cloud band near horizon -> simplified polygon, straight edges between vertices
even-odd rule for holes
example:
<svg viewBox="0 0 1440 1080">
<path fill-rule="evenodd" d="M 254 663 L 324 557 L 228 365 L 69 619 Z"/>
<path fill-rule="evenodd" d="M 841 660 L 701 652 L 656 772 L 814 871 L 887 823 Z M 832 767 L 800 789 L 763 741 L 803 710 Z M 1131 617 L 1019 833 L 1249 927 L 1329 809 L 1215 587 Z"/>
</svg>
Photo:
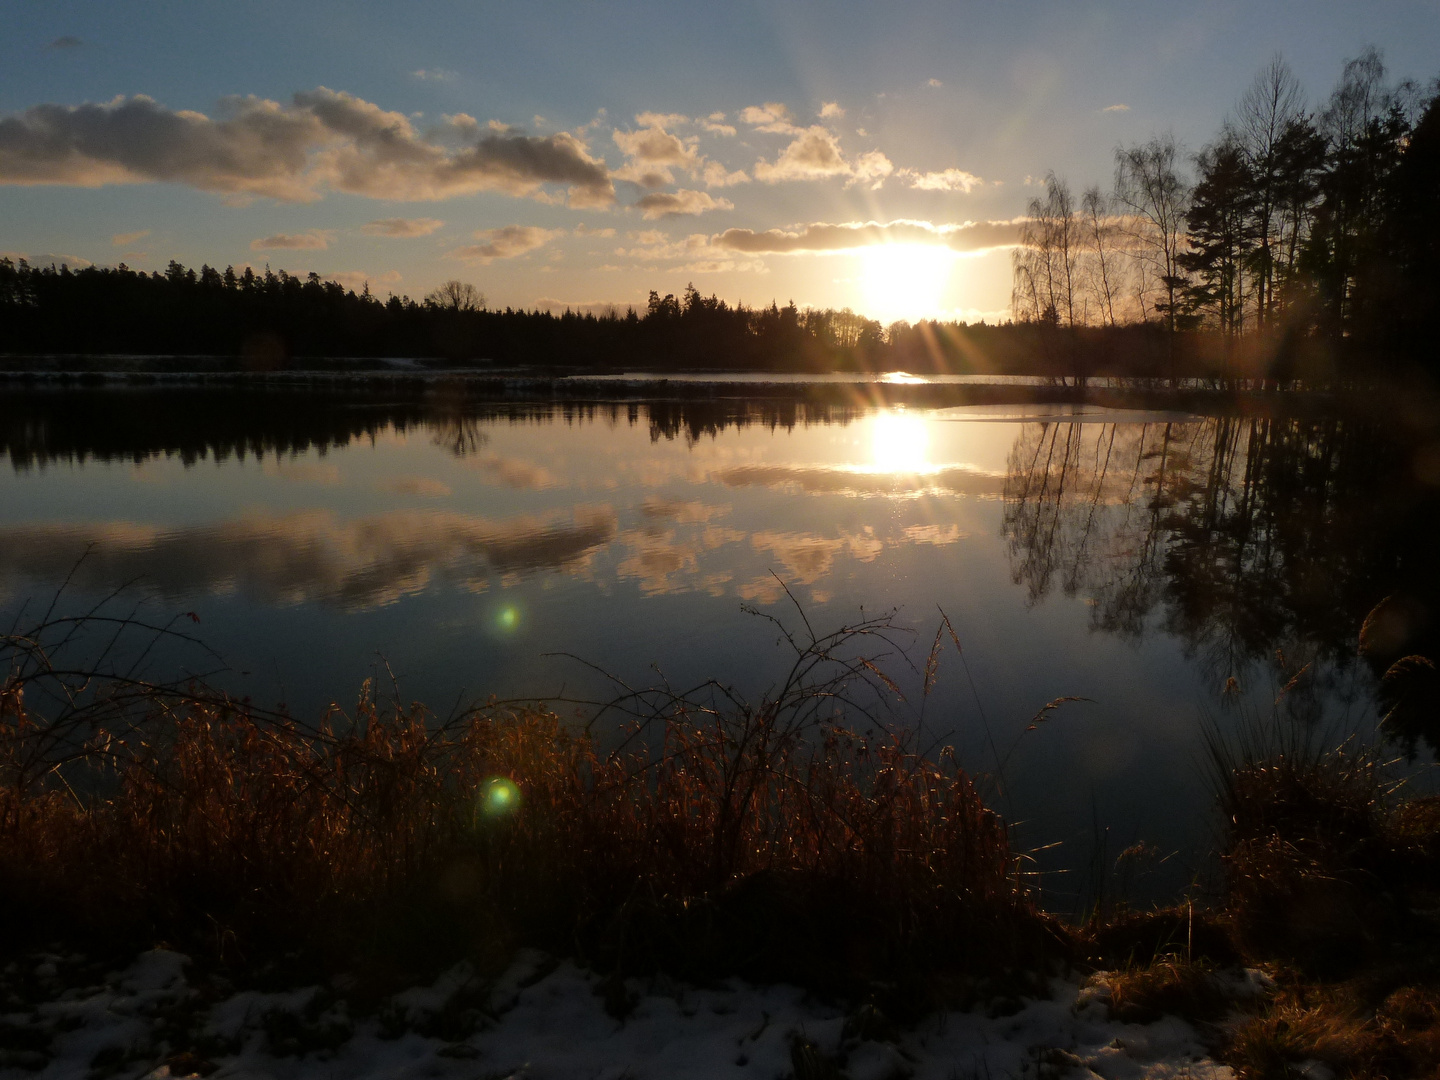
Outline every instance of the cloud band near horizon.
<svg viewBox="0 0 1440 1080">
<path fill-rule="evenodd" d="M 967 222 L 959 225 L 938 225 L 921 221 L 900 220 L 887 223 L 874 222 L 833 224 L 814 223 L 794 231 L 775 229 L 758 232 L 734 227 L 711 238 L 710 246 L 750 254 L 778 254 L 844 252 L 882 244 L 914 244 L 941 245 L 962 253 L 977 253 L 1019 245 L 1023 219 L 1006 221 Z"/>
</svg>

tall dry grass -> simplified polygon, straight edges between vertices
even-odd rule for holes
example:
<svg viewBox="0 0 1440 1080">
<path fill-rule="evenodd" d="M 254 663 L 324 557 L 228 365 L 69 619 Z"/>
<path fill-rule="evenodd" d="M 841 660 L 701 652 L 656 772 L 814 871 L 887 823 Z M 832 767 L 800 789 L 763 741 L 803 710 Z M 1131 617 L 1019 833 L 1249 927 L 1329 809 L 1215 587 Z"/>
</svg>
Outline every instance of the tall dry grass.
<svg viewBox="0 0 1440 1080">
<path fill-rule="evenodd" d="M 656 970 L 702 979 L 732 973 L 841 990 L 1044 961 L 1056 939 L 1032 903 L 1006 830 L 947 751 L 928 759 L 880 725 L 864 736 L 845 724 L 858 711 L 869 722 L 893 688 L 864 646 L 889 639 L 883 620 L 825 635 L 786 635 L 795 664 L 777 689 L 752 706 L 716 683 L 682 693 L 665 688 L 628 692 L 612 703 L 627 736 L 614 747 L 541 707 L 492 704 L 441 723 L 421 706 L 379 700 L 367 685 L 349 714 L 333 709 L 313 726 L 194 688 L 125 686 L 120 699 L 90 681 L 93 708 L 73 694 L 64 727 L 29 704 L 39 678 L 33 652 L 14 653 L 0 704 L 0 939 L 12 950 L 55 940 L 91 947 L 131 948 L 163 942 L 228 965 L 253 966 L 279 960 L 333 970 L 360 965 L 409 975 L 463 958 L 498 964 L 516 944 L 535 944 L 617 972 Z"/>
</svg>

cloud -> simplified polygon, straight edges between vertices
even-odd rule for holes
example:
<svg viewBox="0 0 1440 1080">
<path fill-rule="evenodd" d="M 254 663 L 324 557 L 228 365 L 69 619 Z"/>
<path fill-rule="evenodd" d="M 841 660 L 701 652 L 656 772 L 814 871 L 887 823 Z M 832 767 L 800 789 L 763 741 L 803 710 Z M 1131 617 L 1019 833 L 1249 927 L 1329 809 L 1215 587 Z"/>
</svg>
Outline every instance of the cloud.
<svg viewBox="0 0 1440 1080">
<path fill-rule="evenodd" d="M 702 233 L 693 234 L 678 243 L 672 243 L 667 234 L 659 230 L 647 230 L 631 234 L 630 238 L 640 246 L 632 248 L 617 247 L 616 254 L 638 259 L 653 260 L 669 260 L 690 258 L 705 251 L 709 245 L 709 237 Z"/>
<path fill-rule="evenodd" d="M 66 266 L 73 269 L 85 268 L 94 265 L 91 261 L 79 256 L 52 252 L 38 253 L 26 253 L 11 251 L 0 251 L 0 258 L 8 258 L 15 262 L 24 259 L 33 267 L 41 268 L 51 266 Z"/>
<path fill-rule="evenodd" d="M 608 227 L 597 229 L 588 227 L 583 222 L 575 227 L 574 234 L 581 237 L 592 236 L 599 238 L 613 238 L 616 234 L 616 230 L 612 227 Z"/>
<path fill-rule="evenodd" d="M 814 125 L 804 131 L 784 149 L 773 164 L 762 160 L 757 162 L 754 169 L 755 178 L 767 183 L 846 177 L 853 183 L 867 184 L 876 188 L 893 170 L 893 165 L 882 152 L 871 151 L 861 155 L 852 163 L 846 159 L 835 135 L 823 126 Z"/>
<path fill-rule="evenodd" d="M 702 126 L 708 131 L 714 134 L 730 137 L 737 135 L 737 129 L 732 125 L 724 123 L 714 119 L 708 119 L 701 122 Z M 723 117 L 723 113 L 718 115 Z"/>
<path fill-rule="evenodd" d="M 733 203 L 726 199 L 716 199 L 707 193 L 694 190 L 680 189 L 672 193 L 651 193 L 642 197 L 635 205 L 641 209 L 646 220 L 682 215 L 695 215 L 712 210 L 733 210 Z"/>
<path fill-rule="evenodd" d="M 442 220 L 431 218 L 408 219 L 404 218 L 387 218 L 369 222 L 361 227 L 361 232 L 367 235 L 394 238 L 411 238 L 427 236 L 433 233 L 445 224 Z"/>
<path fill-rule="evenodd" d="M 730 229 L 710 239 L 712 247 L 753 254 L 782 254 L 806 252 L 849 251 L 878 244 L 895 243 L 941 244 L 959 252 L 977 252 L 1018 245 L 1021 221 L 1017 219 L 1010 221 L 968 222 L 957 225 L 936 225 L 928 222 L 904 220 L 882 223 L 810 224 L 796 231 L 773 229 L 758 233 L 748 229 Z"/>
<path fill-rule="evenodd" d="M 295 94 L 289 105 L 252 96 L 223 98 L 216 119 L 191 110 L 172 110 L 143 95 L 75 106 L 43 104 L 0 119 L 0 184 L 60 184 L 92 187 L 117 183 L 173 182 L 237 197 L 264 196 L 286 201 L 310 201 L 331 190 L 384 199 L 424 201 L 484 191 L 539 198 L 547 184 L 565 188 L 571 206 L 609 205 L 615 193 L 606 168 L 575 135 L 528 136 L 514 131 L 492 131 L 478 138 L 475 128 L 457 121 L 422 137 L 407 117 L 354 96 L 322 87 Z"/>
<path fill-rule="evenodd" d="M 489 230 L 479 230 L 472 235 L 483 243 L 456 249 L 446 253 L 445 258 L 486 263 L 494 259 L 515 257 L 539 248 L 553 239 L 565 235 L 564 230 L 549 230 L 533 226 L 512 225 Z"/>
<path fill-rule="evenodd" d="M 111 238 L 112 245 L 116 247 L 126 247 L 149 235 L 152 230 L 146 229 L 131 232 L 114 234 Z"/>
<path fill-rule="evenodd" d="M 1111 113 L 1126 112 L 1130 111 L 1130 105 L 1122 103 L 1118 103 L 1106 107 L 1101 110 L 1102 112 Z"/>
<path fill-rule="evenodd" d="M 941 88 L 944 84 L 940 79 L 932 77 L 928 79 L 926 85 L 931 88 Z"/>
<path fill-rule="evenodd" d="M 671 113 L 660 113 L 647 111 L 636 114 L 635 119 L 636 124 L 642 127 L 671 127 L 689 122 L 689 118 L 681 114 Z"/>
<path fill-rule="evenodd" d="M 452 70 L 440 68 L 420 69 L 411 73 L 412 77 L 421 81 L 450 81 L 457 77 L 457 73 Z"/>
<path fill-rule="evenodd" d="M 65 35 L 52 40 L 47 47 L 54 50 L 66 50 L 80 47 L 85 43 L 79 38 L 72 35 Z"/>
<path fill-rule="evenodd" d="M 317 230 L 311 230 L 300 234 L 277 234 L 252 241 L 250 245 L 251 250 L 287 249 L 294 250 L 323 250 L 328 248 L 330 235 L 327 231 Z"/>
<path fill-rule="evenodd" d="M 845 110 L 836 102 L 827 102 L 823 103 L 818 115 L 821 119 L 842 118 L 845 116 Z"/>
<path fill-rule="evenodd" d="M 711 160 L 706 162 L 702 174 L 703 179 L 708 187 L 721 187 L 750 182 L 750 177 L 742 170 L 730 171 L 718 161 Z"/>
<path fill-rule="evenodd" d="M 886 178 L 895 170 L 892 162 L 879 150 L 864 152 L 856 158 L 853 165 L 851 184 L 867 185 L 872 189 L 878 189 Z"/>
<path fill-rule="evenodd" d="M 801 130 L 793 122 L 790 112 L 784 104 L 771 102 L 760 106 L 751 106 L 741 110 L 738 119 L 762 132 L 782 134 L 795 134 Z"/>
<path fill-rule="evenodd" d="M 693 145 L 688 145 L 677 136 L 656 125 L 629 132 L 616 129 L 613 133 L 614 142 L 626 155 L 636 161 L 650 165 L 673 166 L 693 168 L 697 160 L 697 151 Z"/>
<path fill-rule="evenodd" d="M 957 167 L 935 172 L 919 172 L 908 168 L 899 170 L 897 175 L 908 183 L 911 188 L 920 190 L 943 191 L 957 191 L 968 193 L 975 187 L 983 183 L 982 179 Z"/>
</svg>

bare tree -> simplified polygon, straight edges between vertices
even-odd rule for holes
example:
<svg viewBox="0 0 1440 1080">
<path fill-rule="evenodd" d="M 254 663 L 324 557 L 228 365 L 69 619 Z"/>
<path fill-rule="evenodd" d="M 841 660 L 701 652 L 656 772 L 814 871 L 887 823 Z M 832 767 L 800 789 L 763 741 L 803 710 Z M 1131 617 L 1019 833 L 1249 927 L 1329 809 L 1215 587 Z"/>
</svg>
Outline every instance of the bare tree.
<svg viewBox="0 0 1440 1080">
<path fill-rule="evenodd" d="M 1190 198 L 1190 186 L 1177 170 L 1180 153 L 1173 135 L 1156 136 L 1144 144 L 1117 148 L 1115 190 L 1117 201 L 1127 212 L 1136 256 L 1152 264 L 1158 275 L 1166 300 L 1154 307 L 1161 308 L 1172 336 L 1175 332 L 1179 297 L 1185 281 L 1178 259 L 1186 244 L 1185 224 Z M 1174 344 L 1169 345 L 1170 378 L 1175 381 Z"/>
<path fill-rule="evenodd" d="M 473 284 L 452 279 L 447 281 L 429 293 L 425 298 L 426 304 L 445 309 L 457 311 L 474 311 L 485 310 L 486 298 Z"/>
<path fill-rule="evenodd" d="M 1075 326 L 1076 278 L 1081 232 L 1072 194 L 1066 182 L 1051 172 L 1045 177 L 1046 195 L 1030 199 L 1018 246 L 1014 255 L 1015 283 L 1013 301 L 1018 318 Z"/>
<path fill-rule="evenodd" d="M 1107 326 L 1116 326 L 1115 301 L 1121 287 L 1121 270 L 1116 249 L 1116 225 L 1112 217 L 1110 201 L 1097 187 L 1093 186 L 1082 195 L 1081 216 L 1084 246 L 1088 249 L 1085 276 L 1089 292 L 1094 296 L 1101 323 Z"/>
</svg>

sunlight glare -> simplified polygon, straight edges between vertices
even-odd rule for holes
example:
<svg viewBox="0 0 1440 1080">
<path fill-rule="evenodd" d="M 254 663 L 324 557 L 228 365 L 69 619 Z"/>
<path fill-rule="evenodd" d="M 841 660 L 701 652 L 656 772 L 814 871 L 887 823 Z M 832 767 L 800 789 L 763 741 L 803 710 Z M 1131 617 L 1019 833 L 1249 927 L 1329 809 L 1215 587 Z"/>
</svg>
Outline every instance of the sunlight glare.
<svg viewBox="0 0 1440 1080">
<path fill-rule="evenodd" d="M 869 248 L 860 253 L 862 304 L 866 314 L 886 324 L 903 319 L 909 321 L 940 316 L 944 309 L 943 301 L 955 258 L 949 249 L 935 245 L 917 244 L 885 244 Z"/>
<path fill-rule="evenodd" d="M 913 474 L 934 471 L 927 459 L 929 444 L 929 434 L 926 421 L 921 417 L 898 410 L 879 413 L 872 419 L 872 459 L 875 470 L 879 472 Z"/>
</svg>

